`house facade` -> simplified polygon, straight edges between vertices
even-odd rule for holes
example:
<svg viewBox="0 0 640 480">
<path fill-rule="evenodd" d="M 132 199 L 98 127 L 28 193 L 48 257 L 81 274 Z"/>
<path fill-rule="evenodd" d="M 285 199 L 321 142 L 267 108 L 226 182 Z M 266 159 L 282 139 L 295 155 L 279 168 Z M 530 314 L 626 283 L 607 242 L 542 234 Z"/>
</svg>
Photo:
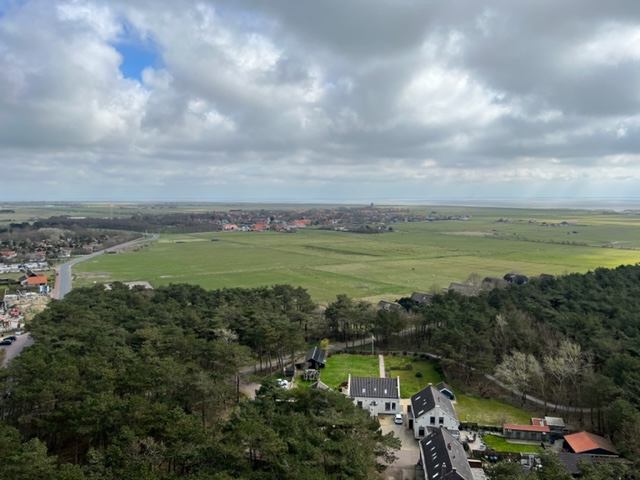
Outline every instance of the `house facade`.
<svg viewBox="0 0 640 480">
<path fill-rule="evenodd" d="M 394 415 L 397 413 L 402 413 L 402 407 L 400 403 L 400 382 L 399 377 L 393 378 L 357 377 L 349 375 L 346 394 L 353 399 L 354 404 L 370 412 L 371 416 L 377 416 L 382 414 L 389 415 Z"/>
<path fill-rule="evenodd" d="M 454 438 L 459 438 L 459 422 L 454 408 L 450 399 L 430 384 L 426 387 L 411 397 L 411 410 L 409 418 L 409 426 L 413 429 L 415 438 L 419 439 L 424 437 L 430 433 L 441 428 L 446 429 Z"/>
</svg>

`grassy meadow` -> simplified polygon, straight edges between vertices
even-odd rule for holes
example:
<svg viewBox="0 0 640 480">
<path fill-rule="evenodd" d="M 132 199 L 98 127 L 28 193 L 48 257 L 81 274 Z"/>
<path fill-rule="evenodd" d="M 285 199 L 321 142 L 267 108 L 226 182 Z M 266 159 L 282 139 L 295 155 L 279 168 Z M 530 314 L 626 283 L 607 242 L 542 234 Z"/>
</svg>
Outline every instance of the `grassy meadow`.
<svg viewBox="0 0 640 480">
<path fill-rule="evenodd" d="M 174 235 L 161 235 L 151 248 L 94 258 L 74 267 L 74 285 L 86 285 L 94 282 L 146 280 L 155 286 L 186 282 L 198 284 L 207 289 L 230 287 L 252 287 L 286 283 L 306 288 L 316 302 L 327 305 L 340 293 L 374 302 L 381 299 L 394 300 L 415 291 L 425 291 L 446 286 L 451 282 L 463 282 L 472 272 L 483 276 L 501 276 L 510 271 L 532 276 L 542 273 L 557 274 L 586 271 L 600 266 L 613 267 L 622 264 L 634 264 L 640 261 L 640 215 L 632 214 L 618 215 L 579 210 L 543 210 L 441 207 L 430 209 L 440 214 L 469 214 L 468 221 L 441 221 L 392 224 L 394 232 L 367 235 L 306 228 L 292 234 L 269 232 L 223 232 Z M 563 221 L 572 222 L 566 226 L 543 226 L 541 222 L 558 223 Z M 511 222 L 496 222 L 500 218 L 509 218 Z M 214 235 L 219 241 L 210 241 Z"/>
</svg>

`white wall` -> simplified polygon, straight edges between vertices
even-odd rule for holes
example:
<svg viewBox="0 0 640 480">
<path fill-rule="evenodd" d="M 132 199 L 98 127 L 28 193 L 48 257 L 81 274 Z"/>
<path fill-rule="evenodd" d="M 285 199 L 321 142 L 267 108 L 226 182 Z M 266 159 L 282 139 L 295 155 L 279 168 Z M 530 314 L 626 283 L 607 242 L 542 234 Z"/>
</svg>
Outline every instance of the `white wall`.
<svg viewBox="0 0 640 480">
<path fill-rule="evenodd" d="M 451 416 L 438 406 L 436 406 L 432 411 L 427 412 L 418 418 L 414 418 L 413 426 L 414 432 L 414 437 L 417 439 L 429 434 L 429 428 L 436 429 L 440 428 L 441 425 L 451 433 L 457 432 L 459 428 L 459 423 L 457 418 Z M 424 435 L 420 437 L 419 433 L 420 427 L 424 427 Z M 431 424 L 431 417 L 434 417 L 435 423 Z M 443 420 L 443 423 L 438 422 L 442 416 Z"/>
</svg>

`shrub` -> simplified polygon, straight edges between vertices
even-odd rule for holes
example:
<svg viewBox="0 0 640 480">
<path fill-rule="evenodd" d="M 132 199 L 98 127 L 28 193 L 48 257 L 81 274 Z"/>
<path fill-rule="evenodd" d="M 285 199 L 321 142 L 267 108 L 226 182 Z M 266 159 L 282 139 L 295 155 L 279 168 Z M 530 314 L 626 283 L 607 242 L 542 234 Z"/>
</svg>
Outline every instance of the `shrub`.
<svg viewBox="0 0 640 480">
<path fill-rule="evenodd" d="M 420 378 L 422 378 L 423 375 L 421 371 L 417 371 L 415 375 L 415 377 Z"/>
</svg>

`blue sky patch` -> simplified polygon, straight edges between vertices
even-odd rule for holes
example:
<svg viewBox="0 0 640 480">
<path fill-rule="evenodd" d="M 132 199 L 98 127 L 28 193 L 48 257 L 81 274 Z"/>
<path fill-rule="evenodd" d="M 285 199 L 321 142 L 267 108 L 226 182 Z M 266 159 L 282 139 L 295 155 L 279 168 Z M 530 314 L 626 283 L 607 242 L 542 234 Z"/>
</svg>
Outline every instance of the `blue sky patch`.
<svg viewBox="0 0 640 480">
<path fill-rule="evenodd" d="M 160 64 L 160 58 L 155 48 L 151 45 L 144 44 L 144 45 L 126 42 L 113 45 L 123 58 L 119 68 L 125 78 L 135 79 L 141 82 L 141 75 L 143 70 L 147 67 L 158 67 Z"/>
</svg>

